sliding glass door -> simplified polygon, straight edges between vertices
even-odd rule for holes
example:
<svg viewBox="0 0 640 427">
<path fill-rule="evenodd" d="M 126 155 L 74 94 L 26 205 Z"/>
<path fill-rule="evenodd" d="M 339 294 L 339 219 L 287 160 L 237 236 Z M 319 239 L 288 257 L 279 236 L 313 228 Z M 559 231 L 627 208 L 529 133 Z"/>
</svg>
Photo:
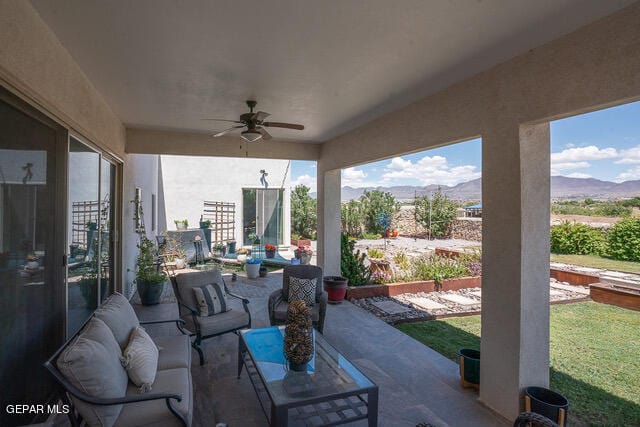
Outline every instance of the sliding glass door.
<svg viewBox="0 0 640 427">
<path fill-rule="evenodd" d="M 280 245 L 283 241 L 283 195 L 284 191 L 281 189 L 243 189 L 243 217 L 244 245 L 251 244 L 249 237 L 250 234 L 254 234 L 260 238 L 262 244 Z"/>
<path fill-rule="evenodd" d="M 45 404 L 52 395 L 53 387 L 50 376 L 41 365 L 64 342 L 64 289 L 61 285 L 64 272 L 63 263 L 63 225 L 60 221 L 64 213 L 64 204 L 58 204 L 64 197 L 64 168 L 66 141 L 66 131 L 30 108 L 0 88 L 0 364 L 0 382 L 2 389 L 0 396 L 0 425 L 21 425 L 31 422 L 34 415 L 9 415 L 5 409 L 8 404 Z"/>
<path fill-rule="evenodd" d="M 114 251 L 113 230 L 115 219 L 113 201 L 115 186 L 115 165 L 102 157 L 100 153 L 71 136 L 69 145 L 67 242 L 69 242 L 68 253 L 67 284 L 68 310 L 67 336 L 76 332 L 98 306 L 103 299 L 113 292 Z"/>
</svg>

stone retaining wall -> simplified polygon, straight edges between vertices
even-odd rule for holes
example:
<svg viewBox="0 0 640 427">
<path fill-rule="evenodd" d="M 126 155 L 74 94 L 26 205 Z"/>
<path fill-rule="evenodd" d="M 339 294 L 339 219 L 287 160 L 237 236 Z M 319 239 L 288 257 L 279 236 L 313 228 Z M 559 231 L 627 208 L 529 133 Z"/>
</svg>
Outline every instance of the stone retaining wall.
<svg viewBox="0 0 640 427">
<path fill-rule="evenodd" d="M 415 208 L 412 206 L 402 206 L 400 210 L 396 215 L 393 222 L 392 227 L 399 231 L 399 235 L 411 237 L 424 238 L 428 238 L 428 229 L 415 221 Z M 475 241 L 481 241 L 482 237 L 482 222 L 481 218 L 457 218 L 452 224 L 451 237 L 455 239 L 461 239 Z"/>
</svg>

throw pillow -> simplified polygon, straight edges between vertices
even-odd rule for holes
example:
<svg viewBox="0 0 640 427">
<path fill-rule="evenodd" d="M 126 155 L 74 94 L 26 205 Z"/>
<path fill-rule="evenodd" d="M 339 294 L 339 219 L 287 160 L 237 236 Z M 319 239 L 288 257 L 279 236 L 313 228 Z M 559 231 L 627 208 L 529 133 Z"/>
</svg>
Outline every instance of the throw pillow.
<svg viewBox="0 0 640 427">
<path fill-rule="evenodd" d="M 142 327 L 136 327 L 131 333 L 128 345 L 123 353 L 122 360 L 122 366 L 126 369 L 128 376 L 132 383 L 139 387 L 140 393 L 145 393 L 150 391 L 155 380 L 158 364 L 159 350 L 153 341 Z"/>
<path fill-rule="evenodd" d="M 315 298 L 317 282 L 317 278 L 310 279 L 306 279 L 294 277 L 290 277 L 289 296 L 289 302 L 296 300 L 301 300 L 305 302 L 307 306 L 313 306 L 315 303 Z"/>
<path fill-rule="evenodd" d="M 121 294 L 116 292 L 107 299 L 95 312 L 95 316 L 104 322 L 111 330 L 121 349 L 125 348 L 128 342 L 131 332 L 134 328 L 139 326 L 139 322 L 136 314 L 128 299 Z"/>
<path fill-rule="evenodd" d="M 228 311 L 226 298 L 226 294 L 223 287 L 215 283 L 202 286 L 193 288 L 194 295 L 198 306 L 199 315 L 205 317 L 210 316 Z"/>
<path fill-rule="evenodd" d="M 126 393 L 128 381 L 127 375 L 120 362 L 121 350 L 112 332 L 106 324 L 100 319 L 93 317 L 74 341 L 67 346 L 57 359 L 57 366 L 68 381 L 90 396 L 105 398 L 123 397 Z M 75 406 L 80 414 L 89 426 L 109 427 L 113 425 L 119 416 L 123 405 L 112 405 L 106 406 L 94 405 L 72 398 Z"/>
</svg>

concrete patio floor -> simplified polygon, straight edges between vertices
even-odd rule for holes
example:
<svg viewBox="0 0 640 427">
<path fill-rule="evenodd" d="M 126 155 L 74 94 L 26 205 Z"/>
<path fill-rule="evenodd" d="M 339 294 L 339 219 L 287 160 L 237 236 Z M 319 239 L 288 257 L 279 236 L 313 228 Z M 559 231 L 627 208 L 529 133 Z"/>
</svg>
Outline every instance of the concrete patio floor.
<svg viewBox="0 0 640 427">
<path fill-rule="evenodd" d="M 325 325 L 325 336 L 330 343 L 347 357 L 379 386 L 379 426 L 414 426 L 419 423 L 428 423 L 435 426 L 502 426 L 510 424 L 477 402 L 477 392 L 462 389 L 459 384 L 458 365 L 351 303 L 346 302 L 329 306 Z M 234 334 L 227 335 L 206 340 L 203 344 L 206 362 L 201 368 L 198 363 L 197 354 L 193 352 L 192 367 L 195 400 L 194 426 L 212 426 L 221 421 L 231 426 L 264 426 L 268 425 L 252 386 L 245 371 L 239 381 L 236 377 L 238 337 Z M 267 278 L 251 280 L 239 276 L 237 282 L 231 282 L 230 276 L 224 276 L 229 288 L 234 292 L 250 298 L 253 327 L 268 327 L 267 299 L 270 292 L 281 287 L 282 273 L 270 273 Z M 134 305 L 141 319 L 176 318 L 177 309 L 171 290 L 168 285 L 161 305 L 149 307 Z M 177 332 L 175 327 L 165 325 L 149 327 L 150 335 L 172 334 Z M 349 425 L 367 425 L 363 421 Z"/>
</svg>

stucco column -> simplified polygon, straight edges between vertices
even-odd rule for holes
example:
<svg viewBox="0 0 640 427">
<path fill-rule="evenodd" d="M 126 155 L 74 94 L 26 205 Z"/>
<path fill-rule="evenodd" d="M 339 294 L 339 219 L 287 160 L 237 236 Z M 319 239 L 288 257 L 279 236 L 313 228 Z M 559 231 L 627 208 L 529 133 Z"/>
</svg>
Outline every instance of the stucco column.
<svg viewBox="0 0 640 427">
<path fill-rule="evenodd" d="M 549 386 L 549 247 L 550 161 L 549 124 L 545 123 L 540 125 L 512 126 L 499 126 L 483 136 L 482 173 L 483 219 L 482 332 L 480 401 L 512 421 L 521 410 L 521 393 L 524 386 Z"/>
<path fill-rule="evenodd" d="M 318 221 L 317 262 L 323 269 L 324 275 L 340 275 L 340 258 L 341 208 L 341 170 L 337 169 L 328 171 L 323 170 L 321 162 L 318 162 L 317 173 L 317 209 Z"/>
</svg>

